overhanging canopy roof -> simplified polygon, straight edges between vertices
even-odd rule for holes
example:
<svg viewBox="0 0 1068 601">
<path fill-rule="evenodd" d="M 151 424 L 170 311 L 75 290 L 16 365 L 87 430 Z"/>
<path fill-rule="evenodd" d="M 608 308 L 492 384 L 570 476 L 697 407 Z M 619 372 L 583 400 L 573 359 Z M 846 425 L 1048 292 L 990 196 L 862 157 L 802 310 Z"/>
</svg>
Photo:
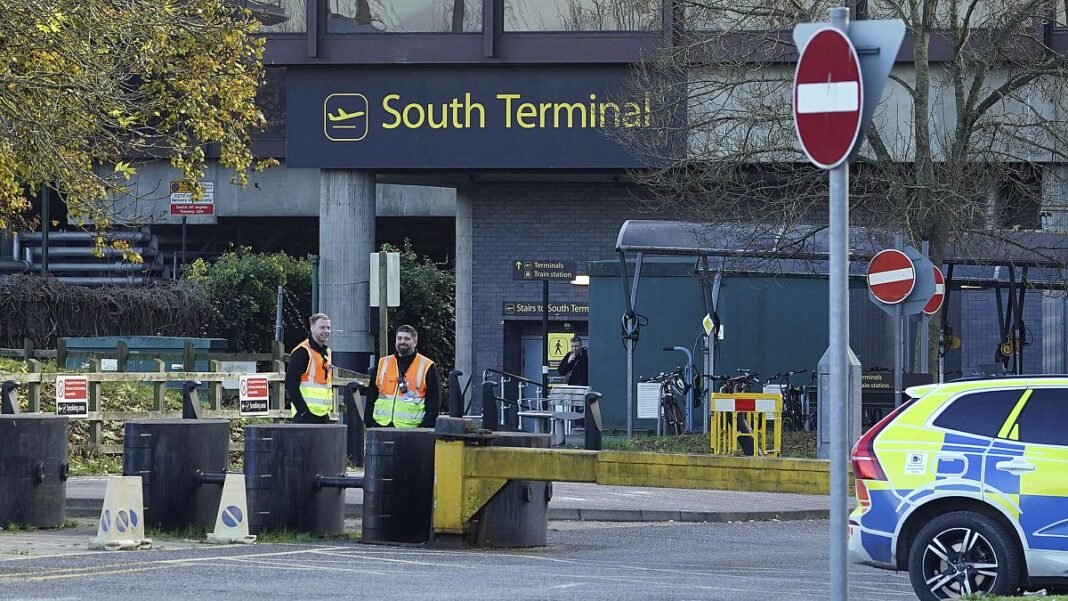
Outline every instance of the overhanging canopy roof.
<svg viewBox="0 0 1068 601">
<path fill-rule="evenodd" d="M 677 221 L 630 220 L 623 224 L 617 237 L 616 250 L 621 253 L 641 253 L 651 255 L 684 255 L 700 257 L 719 257 L 717 269 L 742 272 L 826 274 L 829 255 L 829 234 L 826 228 L 805 226 L 773 231 L 761 226 L 726 224 L 705 224 Z M 1065 281 L 1063 270 L 1068 267 L 1068 235 L 1045 232 L 993 230 L 989 233 L 973 233 L 947 248 L 944 264 L 956 266 L 954 280 L 997 281 L 1008 278 L 1008 269 L 994 269 L 998 267 L 1028 267 L 1028 281 L 1034 284 L 1062 287 Z M 893 246 L 887 235 L 865 228 L 850 228 L 850 272 L 855 275 L 863 275 L 868 261 L 879 251 Z"/>
</svg>

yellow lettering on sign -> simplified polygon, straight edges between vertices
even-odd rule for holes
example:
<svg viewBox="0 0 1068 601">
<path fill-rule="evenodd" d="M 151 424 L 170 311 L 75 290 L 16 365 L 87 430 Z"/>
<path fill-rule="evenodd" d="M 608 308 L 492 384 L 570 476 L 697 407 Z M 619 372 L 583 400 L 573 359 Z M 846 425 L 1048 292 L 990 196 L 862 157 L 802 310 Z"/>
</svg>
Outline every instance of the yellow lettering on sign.
<svg viewBox="0 0 1068 601">
<path fill-rule="evenodd" d="M 520 94 L 499 94 L 495 96 L 499 100 L 504 100 L 505 104 L 505 128 L 512 128 L 512 100 L 516 100 L 520 98 Z"/>
<path fill-rule="evenodd" d="M 394 129 L 400 126 L 401 120 L 401 114 L 395 109 L 390 106 L 391 101 L 399 100 L 400 96 L 397 94 L 389 94 L 384 97 L 382 103 L 383 109 L 395 118 L 392 122 L 383 123 L 383 129 Z"/>
<path fill-rule="evenodd" d="M 529 129 L 537 127 L 537 123 L 533 121 L 528 122 L 527 119 L 536 119 L 538 113 L 537 106 L 531 103 L 523 103 L 518 106 L 516 113 L 516 121 L 521 128 Z"/>
</svg>

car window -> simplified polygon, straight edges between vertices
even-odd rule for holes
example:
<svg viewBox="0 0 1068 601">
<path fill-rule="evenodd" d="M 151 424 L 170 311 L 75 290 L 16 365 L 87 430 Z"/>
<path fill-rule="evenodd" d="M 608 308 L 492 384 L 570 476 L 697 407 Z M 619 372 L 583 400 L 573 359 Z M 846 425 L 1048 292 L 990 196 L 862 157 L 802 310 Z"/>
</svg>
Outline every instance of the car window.
<svg viewBox="0 0 1068 601">
<path fill-rule="evenodd" d="M 934 426 L 989 437 L 995 437 L 1023 392 L 1020 388 L 1009 390 L 999 390 L 981 391 L 962 395 L 951 402 L 934 421 Z"/>
<path fill-rule="evenodd" d="M 1045 388 L 1035 388 L 1018 417 L 1014 430 L 1020 442 L 1068 446 L 1068 431 L 1063 422 L 1065 412 L 1068 408 L 1068 391 L 1063 389 Z"/>
</svg>

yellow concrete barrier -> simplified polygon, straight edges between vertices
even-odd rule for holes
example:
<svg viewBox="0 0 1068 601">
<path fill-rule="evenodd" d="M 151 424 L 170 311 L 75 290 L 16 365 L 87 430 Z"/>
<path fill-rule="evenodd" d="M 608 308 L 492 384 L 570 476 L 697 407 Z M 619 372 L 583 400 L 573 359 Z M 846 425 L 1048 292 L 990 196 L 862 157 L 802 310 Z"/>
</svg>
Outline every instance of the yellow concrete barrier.
<svg viewBox="0 0 1068 601">
<path fill-rule="evenodd" d="M 463 534 L 472 517 L 510 480 L 589 482 L 607 485 L 812 494 L 829 494 L 830 467 L 828 462 L 820 460 L 649 453 L 644 452 L 596 451 L 479 446 L 469 445 L 463 440 L 437 440 L 435 453 L 434 514 L 433 519 L 435 533 Z"/>
</svg>

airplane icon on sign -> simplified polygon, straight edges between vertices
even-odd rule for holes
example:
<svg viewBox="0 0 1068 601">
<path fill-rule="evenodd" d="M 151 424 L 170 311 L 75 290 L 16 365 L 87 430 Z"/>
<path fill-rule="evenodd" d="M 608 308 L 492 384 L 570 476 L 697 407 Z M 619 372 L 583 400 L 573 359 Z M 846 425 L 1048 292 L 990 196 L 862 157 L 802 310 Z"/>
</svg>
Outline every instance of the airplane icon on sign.
<svg viewBox="0 0 1068 601">
<path fill-rule="evenodd" d="M 365 111 L 356 111 L 352 113 L 348 113 L 342 108 L 338 108 L 338 114 L 328 114 L 328 119 L 332 122 L 344 121 L 360 117 L 365 115 Z"/>
<path fill-rule="evenodd" d="M 328 95 L 324 102 L 323 113 L 323 126 L 325 137 L 331 141 L 346 142 L 355 142 L 365 138 L 368 132 L 370 115 L 369 104 L 366 97 L 357 93 L 341 93 Z"/>
</svg>

